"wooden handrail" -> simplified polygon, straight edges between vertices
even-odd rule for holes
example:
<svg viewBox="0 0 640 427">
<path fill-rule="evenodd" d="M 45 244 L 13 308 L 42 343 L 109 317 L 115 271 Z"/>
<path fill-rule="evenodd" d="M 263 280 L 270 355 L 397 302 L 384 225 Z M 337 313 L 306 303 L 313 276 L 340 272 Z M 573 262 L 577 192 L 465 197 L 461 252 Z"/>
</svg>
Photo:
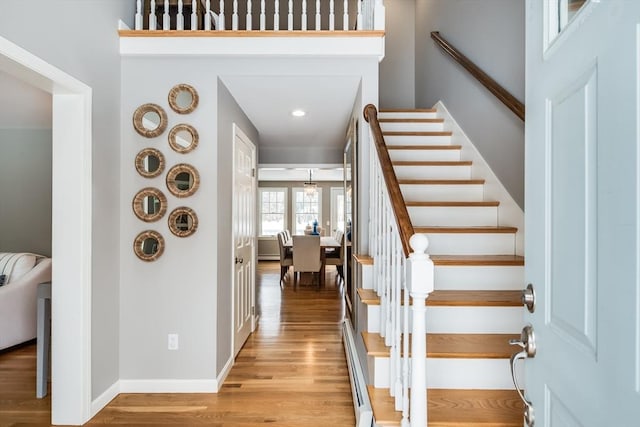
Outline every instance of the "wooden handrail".
<svg viewBox="0 0 640 427">
<path fill-rule="evenodd" d="M 522 120 L 525 121 L 525 109 L 524 105 L 503 87 L 488 75 L 474 63 L 442 37 L 437 30 L 431 33 L 431 38 L 448 54 L 461 65 L 493 94 L 506 106 Z"/>
<path fill-rule="evenodd" d="M 409 240 L 414 233 L 414 229 L 411 222 L 398 182 L 384 139 L 377 116 L 377 109 L 372 103 L 365 106 L 363 113 L 365 120 L 369 123 L 385 182 L 389 195 L 392 207 L 399 232 L 405 257 L 408 257 L 411 252 Z"/>
</svg>

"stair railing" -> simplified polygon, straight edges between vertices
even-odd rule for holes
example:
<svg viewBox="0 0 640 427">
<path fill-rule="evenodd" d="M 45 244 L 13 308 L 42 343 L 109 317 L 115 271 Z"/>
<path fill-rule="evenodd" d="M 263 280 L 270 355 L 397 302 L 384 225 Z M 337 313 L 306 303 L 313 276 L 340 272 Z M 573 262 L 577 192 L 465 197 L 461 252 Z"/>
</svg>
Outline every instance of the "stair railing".
<svg viewBox="0 0 640 427">
<path fill-rule="evenodd" d="M 321 0 L 296 0 L 295 5 L 293 0 L 227 0 L 227 9 L 224 0 L 143 0 L 136 0 L 135 30 L 217 31 L 250 31 L 254 30 L 265 31 L 353 31 L 384 30 L 385 22 L 385 9 L 382 0 L 329 0 L 328 7 L 321 7 Z M 281 2 L 286 10 L 286 28 L 280 28 Z M 342 4 L 342 14 L 338 17 L 336 26 L 336 4 Z M 349 10 L 357 10 L 355 18 L 350 21 Z M 227 14 L 231 14 L 230 29 L 226 18 Z M 312 28 L 309 28 L 308 20 L 312 22 Z M 247 11 L 240 15 L 239 10 Z M 267 15 L 266 10 L 274 11 Z"/>
<path fill-rule="evenodd" d="M 509 92 L 487 74 L 479 67 L 441 36 L 438 31 L 432 31 L 431 37 L 439 47 L 461 65 L 474 77 L 483 85 L 520 119 L 525 121 L 525 109 L 524 104 L 517 99 Z"/>
<path fill-rule="evenodd" d="M 374 259 L 373 288 L 380 298 L 380 332 L 390 350 L 389 375 L 390 393 L 395 399 L 395 410 L 402 410 L 402 426 L 425 426 L 427 418 L 426 392 L 426 335 L 425 302 L 433 287 L 433 264 L 426 252 L 428 241 L 425 235 L 415 233 L 386 147 L 378 119 L 376 107 L 370 104 L 364 108 L 364 116 L 369 125 L 371 146 L 370 191 L 370 219 L 369 228 L 370 254 Z M 412 311 L 412 327 L 409 331 L 409 307 Z M 411 353 L 408 349 L 411 340 Z M 410 305 L 409 294 L 413 300 Z"/>
</svg>

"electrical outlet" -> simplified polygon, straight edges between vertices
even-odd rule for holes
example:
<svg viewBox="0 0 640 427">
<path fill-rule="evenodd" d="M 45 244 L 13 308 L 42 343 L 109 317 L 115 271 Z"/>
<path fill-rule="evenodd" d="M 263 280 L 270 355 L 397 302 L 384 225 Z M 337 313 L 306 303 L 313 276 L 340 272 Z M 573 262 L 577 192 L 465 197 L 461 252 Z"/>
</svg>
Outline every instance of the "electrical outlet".
<svg viewBox="0 0 640 427">
<path fill-rule="evenodd" d="M 179 346 L 179 338 L 178 334 L 168 334 L 168 350 L 178 350 Z"/>
</svg>

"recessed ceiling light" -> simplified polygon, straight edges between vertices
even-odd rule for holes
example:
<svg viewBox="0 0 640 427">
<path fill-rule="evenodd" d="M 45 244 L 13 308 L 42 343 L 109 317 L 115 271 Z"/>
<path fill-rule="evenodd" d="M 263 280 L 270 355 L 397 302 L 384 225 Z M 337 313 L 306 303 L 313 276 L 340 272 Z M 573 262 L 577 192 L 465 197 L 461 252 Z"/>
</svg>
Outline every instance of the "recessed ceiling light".
<svg viewBox="0 0 640 427">
<path fill-rule="evenodd" d="M 306 112 L 300 109 L 296 109 L 291 112 L 292 116 L 297 117 L 301 117 L 305 116 Z"/>
</svg>

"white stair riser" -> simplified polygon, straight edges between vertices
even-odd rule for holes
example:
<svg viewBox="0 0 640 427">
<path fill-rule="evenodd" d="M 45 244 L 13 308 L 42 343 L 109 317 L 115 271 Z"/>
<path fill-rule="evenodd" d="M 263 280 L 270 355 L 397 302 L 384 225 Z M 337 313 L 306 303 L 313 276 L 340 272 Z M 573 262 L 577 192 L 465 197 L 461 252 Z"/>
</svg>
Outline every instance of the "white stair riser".
<svg viewBox="0 0 640 427">
<path fill-rule="evenodd" d="M 444 184 L 404 184 L 400 185 L 401 191 L 405 200 L 426 200 L 449 201 L 482 201 L 484 196 L 482 184 L 456 184 L 452 185 Z"/>
<path fill-rule="evenodd" d="M 520 290 L 524 288 L 524 266 L 435 266 L 434 273 L 434 281 L 435 289 L 444 290 Z"/>
<path fill-rule="evenodd" d="M 519 333 L 523 324 L 523 308 L 519 307 L 471 307 L 467 306 L 451 307 L 431 307 L 426 308 L 426 324 L 427 332 L 432 333 Z M 366 325 L 368 333 L 380 333 L 380 305 L 369 305 L 363 304 L 362 310 L 366 312 Z M 411 313 L 409 328 L 412 328 Z"/>
<path fill-rule="evenodd" d="M 444 125 L 442 122 L 381 122 L 380 124 L 382 132 L 391 131 L 418 132 L 427 132 L 434 131 L 438 132 L 443 131 Z"/>
<path fill-rule="evenodd" d="M 395 174 L 398 179 L 470 179 L 471 175 L 471 165 L 452 166 L 448 165 L 428 166 L 423 165 L 415 166 L 410 166 L 394 165 Z"/>
<path fill-rule="evenodd" d="M 493 206 L 470 207 L 410 206 L 407 209 L 412 223 L 414 227 L 427 226 L 497 226 L 497 207 Z"/>
<path fill-rule="evenodd" d="M 457 389 L 509 389 L 513 388 L 508 359 L 462 359 L 428 358 L 426 365 L 426 379 L 427 387 L 432 388 Z M 392 369 L 389 357 L 376 357 L 368 356 L 368 363 L 369 377 L 375 388 L 389 388 L 389 370 Z M 521 363 L 515 367 L 519 378 L 523 378 L 523 364 Z"/>
<path fill-rule="evenodd" d="M 434 110 L 434 112 L 378 112 L 378 119 L 432 119 L 437 118 L 437 114 Z"/>
<path fill-rule="evenodd" d="M 433 255 L 515 255 L 515 234 L 508 233 L 427 233 L 429 244 L 428 253 Z"/>
<path fill-rule="evenodd" d="M 412 150 L 406 149 L 398 150 L 390 149 L 388 152 L 392 161 L 460 161 L 460 150 L 456 149 L 446 149 Z"/>
<path fill-rule="evenodd" d="M 373 265 L 362 265 L 361 274 L 362 283 L 362 287 L 365 289 L 372 289 L 373 285 Z"/>
<path fill-rule="evenodd" d="M 439 136 L 426 136 L 404 135 L 384 135 L 384 140 L 387 145 L 451 145 L 451 136 L 449 135 Z"/>
</svg>

